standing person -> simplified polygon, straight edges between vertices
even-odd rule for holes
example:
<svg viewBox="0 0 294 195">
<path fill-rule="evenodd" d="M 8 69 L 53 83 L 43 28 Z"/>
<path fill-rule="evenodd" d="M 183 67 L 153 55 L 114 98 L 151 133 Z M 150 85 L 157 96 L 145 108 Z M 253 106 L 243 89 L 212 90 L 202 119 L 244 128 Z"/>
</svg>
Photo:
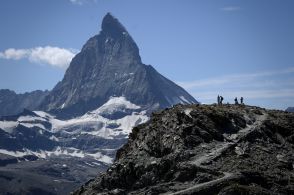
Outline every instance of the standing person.
<svg viewBox="0 0 294 195">
<path fill-rule="evenodd" d="M 236 96 L 234 100 L 235 101 L 235 105 L 238 105 L 238 103 L 239 105 L 238 100 Z"/>
<path fill-rule="evenodd" d="M 240 99 L 240 104 L 243 105 L 244 104 L 243 101 L 244 100 L 242 96 Z"/>
<path fill-rule="evenodd" d="M 220 103 L 220 96 L 218 94 L 217 99 L 217 105 L 221 104 Z"/>
<path fill-rule="evenodd" d="M 223 103 L 224 98 L 221 96 L 220 97 L 220 105 L 224 104 Z"/>
</svg>

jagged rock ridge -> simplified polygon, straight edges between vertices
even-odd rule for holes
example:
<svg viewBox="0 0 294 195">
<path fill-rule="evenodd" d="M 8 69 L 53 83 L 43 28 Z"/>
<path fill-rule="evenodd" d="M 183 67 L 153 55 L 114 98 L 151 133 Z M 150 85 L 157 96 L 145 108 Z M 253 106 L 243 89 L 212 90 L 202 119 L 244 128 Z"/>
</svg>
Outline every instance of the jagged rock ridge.
<svg viewBox="0 0 294 195">
<path fill-rule="evenodd" d="M 116 160 L 107 172 L 88 182 L 73 194 L 205 194 L 294 194 L 294 159 L 293 155 L 294 137 L 294 114 L 285 112 L 261 109 L 257 107 L 228 105 L 220 106 L 189 105 L 184 106 L 179 105 L 161 112 L 154 113 L 149 122 L 138 126 L 133 129 L 127 144 L 117 152 Z"/>
<path fill-rule="evenodd" d="M 61 82 L 60 81 L 46 98 L 41 107 L 44 110 L 67 113 L 71 115 L 79 115 L 98 107 L 107 101 L 112 96 L 124 96 L 128 101 L 149 109 L 162 108 L 169 107 L 177 103 L 197 103 L 197 101 L 183 89 L 161 75 L 150 65 L 144 65 L 141 61 L 137 45 L 127 31 L 118 20 L 108 13 L 104 18 L 101 26 L 102 28 L 101 32 L 88 40 L 80 52 L 74 57 Z"/>
<path fill-rule="evenodd" d="M 38 90 L 27 93 L 21 94 L 17 94 L 13 91 L 6 89 L 0 89 L 0 116 L 11 115 L 17 114 L 21 112 L 25 108 L 32 110 L 34 110 L 38 108 L 46 95 L 48 95 L 49 91 L 44 91 Z"/>
</svg>

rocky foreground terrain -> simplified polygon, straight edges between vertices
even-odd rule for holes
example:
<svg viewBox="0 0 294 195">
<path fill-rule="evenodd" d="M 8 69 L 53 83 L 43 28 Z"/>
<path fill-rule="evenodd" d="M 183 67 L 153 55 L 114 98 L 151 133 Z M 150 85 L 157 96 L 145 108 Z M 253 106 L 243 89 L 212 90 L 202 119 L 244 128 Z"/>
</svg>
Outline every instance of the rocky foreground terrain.
<svg viewBox="0 0 294 195">
<path fill-rule="evenodd" d="M 105 173 L 88 182 L 73 194 L 180 194 L 294 194 L 294 114 L 281 111 L 263 109 L 258 107 L 229 105 L 219 106 L 197 105 L 178 105 L 153 114 L 150 121 L 133 129 L 128 142 L 117 153 L 115 162 Z"/>
</svg>

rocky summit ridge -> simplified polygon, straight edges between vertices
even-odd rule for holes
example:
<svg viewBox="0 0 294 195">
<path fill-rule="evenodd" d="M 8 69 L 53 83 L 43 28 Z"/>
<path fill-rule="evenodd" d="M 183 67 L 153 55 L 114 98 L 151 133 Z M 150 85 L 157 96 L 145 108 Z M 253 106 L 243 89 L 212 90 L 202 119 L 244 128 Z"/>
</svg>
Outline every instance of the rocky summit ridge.
<svg viewBox="0 0 294 195">
<path fill-rule="evenodd" d="M 38 90 L 21 94 L 17 94 L 13 91 L 8 89 L 0 89 L 0 116 L 10 115 L 14 115 L 22 112 L 24 108 L 32 110 L 34 110 L 38 109 L 38 107 L 49 93 L 49 91 L 44 91 Z"/>
<path fill-rule="evenodd" d="M 128 141 L 117 153 L 115 162 L 105 173 L 88 182 L 73 194 L 95 194 L 217 194 L 221 195 L 234 194 L 294 194 L 294 114 L 281 111 L 263 109 L 258 107 L 227 105 L 222 106 L 206 105 L 177 105 L 172 108 L 154 113 L 149 122 L 133 128 Z"/>
</svg>

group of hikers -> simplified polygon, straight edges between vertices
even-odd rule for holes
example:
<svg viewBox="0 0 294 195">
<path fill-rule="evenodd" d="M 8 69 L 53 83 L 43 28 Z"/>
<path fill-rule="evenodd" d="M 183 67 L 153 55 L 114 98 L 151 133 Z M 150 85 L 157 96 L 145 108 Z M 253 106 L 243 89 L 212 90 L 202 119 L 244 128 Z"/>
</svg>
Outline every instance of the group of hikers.
<svg viewBox="0 0 294 195">
<path fill-rule="evenodd" d="M 217 97 L 217 101 L 218 105 L 222 105 L 223 103 L 224 98 L 222 96 L 218 95 Z M 243 105 L 244 105 L 244 99 L 242 96 L 240 99 L 240 104 Z M 235 105 L 239 105 L 238 99 L 236 96 L 234 100 L 235 101 Z"/>
</svg>

